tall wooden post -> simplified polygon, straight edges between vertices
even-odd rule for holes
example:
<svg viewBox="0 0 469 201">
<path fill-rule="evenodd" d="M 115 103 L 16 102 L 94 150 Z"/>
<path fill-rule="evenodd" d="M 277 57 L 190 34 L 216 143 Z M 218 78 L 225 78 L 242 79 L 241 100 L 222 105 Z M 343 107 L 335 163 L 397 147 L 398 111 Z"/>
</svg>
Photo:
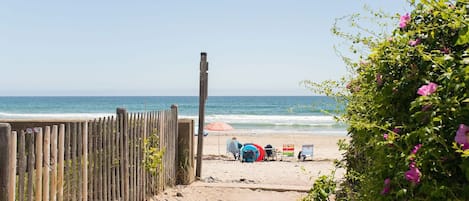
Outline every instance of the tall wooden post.
<svg viewBox="0 0 469 201">
<path fill-rule="evenodd" d="M 208 80 L 208 70 L 207 53 L 203 52 L 201 53 L 200 70 L 200 77 L 199 100 L 199 111 L 198 134 L 197 153 L 196 176 L 199 180 L 201 176 L 202 157 L 203 151 L 203 129 L 204 125 L 205 107 L 205 103 L 207 98 L 208 92 L 207 94 Z"/>
<path fill-rule="evenodd" d="M 125 108 L 117 108 L 116 112 L 117 114 L 116 116 L 118 124 L 118 131 L 120 134 L 121 139 L 120 140 L 120 166 L 121 174 L 120 172 L 121 182 L 121 188 L 122 200 L 127 201 L 129 200 L 129 163 L 128 165 L 129 160 L 128 149 L 129 151 L 128 136 L 128 116 L 127 112 Z"/>
<path fill-rule="evenodd" d="M 16 160 L 16 153 L 17 139 L 16 132 L 11 132 L 11 128 L 10 124 L 4 123 L 0 123 L 0 201 L 14 201 L 15 199 Z"/>
</svg>

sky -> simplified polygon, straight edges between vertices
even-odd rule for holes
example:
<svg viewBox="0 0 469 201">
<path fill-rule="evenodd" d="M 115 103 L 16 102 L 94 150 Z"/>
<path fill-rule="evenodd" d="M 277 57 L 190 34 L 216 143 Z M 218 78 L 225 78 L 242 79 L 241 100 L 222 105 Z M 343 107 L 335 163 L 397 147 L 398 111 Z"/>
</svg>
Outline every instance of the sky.
<svg viewBox="0 0 469 201">
<path fill-rule="evenodd" d="M 307 0 L 247 0 L 227 1 L 223 0 L 171 1 L 90 1 L 22 1 L 0 1 L 0 96 L 197 96 L 199 92 L 199 72 L 200 52 L 207 52 L 209 65 L 209 96 L 296 95 L 313 95 L 299 83 L 303 80 L 321 81 L 328 79 L 337 79 L 346 74 L 346 67 L 332 48 L 337 41 L 330 30 L 336 18 L 362 11 L 365 4 L 376 9 L 381 9 L 392 14 L 410 12 L 406 0 L 329 0 L 325 1 Z"/>
</svg>

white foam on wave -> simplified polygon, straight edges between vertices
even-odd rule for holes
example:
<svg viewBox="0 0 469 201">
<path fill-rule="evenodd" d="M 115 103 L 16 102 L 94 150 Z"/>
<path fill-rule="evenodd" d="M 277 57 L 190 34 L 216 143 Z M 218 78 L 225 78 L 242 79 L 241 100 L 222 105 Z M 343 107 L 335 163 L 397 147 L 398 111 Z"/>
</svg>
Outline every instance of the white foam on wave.
<svg viewBox="0 0 469 201">
<path fill-rule="evenodd" d="M 76 119 L 90 119 L 102 117 L 115 116 L 115 114 L 107 113 L 8 113 L 0 112 L 0 119 Z"/>
<path fill-rule="evenodd" d="M 268 125 L 289 126 L 314 125 L 333 125 L 338 124 L 332 116 L 298 116 L 276 115 L 209 115 L 205 117 L 206 122 L 215 122 L 220 121 L 233 124 L 256 124 L 260 125 L 264 124 Z M 187 118 L 198 119 L 198 116 L 180 116 L 183 118 Z"/>
</svg>

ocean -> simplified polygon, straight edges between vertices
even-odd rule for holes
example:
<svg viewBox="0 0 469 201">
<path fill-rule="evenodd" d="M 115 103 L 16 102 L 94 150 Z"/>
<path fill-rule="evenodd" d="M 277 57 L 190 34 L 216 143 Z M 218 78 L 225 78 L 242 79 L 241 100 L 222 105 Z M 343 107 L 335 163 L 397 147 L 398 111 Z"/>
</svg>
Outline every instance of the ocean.
<svg viewBox="0 0 469 201">
<path fill-rule="evenodd" d="M 206 109 L 206 122 L 221 121 L 231 124 L 238 132 L 259 133 L 308 133 L 322 135 L 337 135 L 342 136 L 346 135 L 346 125 L 336 122 L 331 114 L 338 109 L 343 111 L 344 105 L 338 106 L 333 99 L 322 96 L 213 96 L 207 98 Z M 124 107 L 130 112 L 139 112 L 169 109 L 172 104 L 178 104 L 180 118 L 194 118 L 197 125 L 198 111 L 198 97 L 194 96 L 146 96 L 98 97 L 94 96 L 90 97 L 77 96 L 69 97 L 58 96 L 60 97 L 0 97 L 0 119 L 68 118 L 85 118 L 100 117 L 115 114 L 116 107 Z"/>
</svg>

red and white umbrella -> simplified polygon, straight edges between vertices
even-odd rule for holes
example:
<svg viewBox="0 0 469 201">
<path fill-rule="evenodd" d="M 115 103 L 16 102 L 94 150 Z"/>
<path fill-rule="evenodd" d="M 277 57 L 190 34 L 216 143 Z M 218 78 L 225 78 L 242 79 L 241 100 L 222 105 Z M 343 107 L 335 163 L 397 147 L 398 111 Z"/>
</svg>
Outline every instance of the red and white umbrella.
<svg viewBox="0 0 469 201">
<path fill-rule="evenodd" d="M 230 125 L 226 123 L 222 122 L 213 122 L 209 124 L 207 124 L 204 128 L 205 130 L 214 131 L 228 131 L 233 130 L 233 127 Z M 218 153 L 220 156 L 220 135 L 218 135 Z"/>
<path fill-rule="evenodd" d="M 228 131 L 233 130 L 233 127 L 230 125 L 226 123 L 222 122 L 213 122 L 209 124 L 204 127 L 205 130 L 214 131 Z"/>
</svg>

